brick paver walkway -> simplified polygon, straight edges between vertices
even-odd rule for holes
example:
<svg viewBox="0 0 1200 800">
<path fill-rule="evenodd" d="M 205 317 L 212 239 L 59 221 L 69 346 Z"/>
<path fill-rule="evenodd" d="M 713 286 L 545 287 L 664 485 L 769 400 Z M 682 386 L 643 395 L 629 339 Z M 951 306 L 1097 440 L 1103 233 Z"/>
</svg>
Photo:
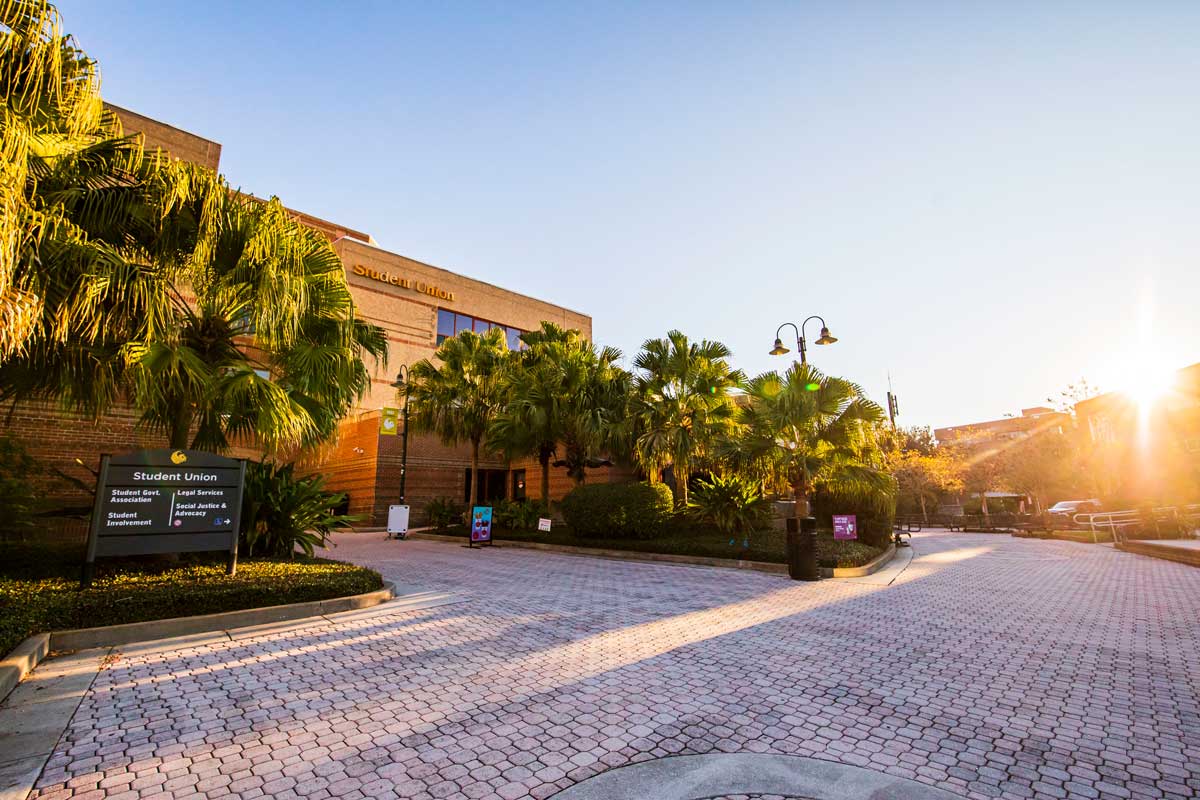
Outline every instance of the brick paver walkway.
<svg viewBox="0 0 1200 800">
<path fill-rule="evenodd" d="M 764 574 L 602 560 L 500 548 L 480 552 L 438 543 L 383 541 L 380 533 L 343 537 L 337 556 L 369 564 L 407 586 L 460 591 L 465 603 L 160 654 L 119 658 L 101 672 L 48 765 L 34 797 L 51 798 L 279 797 L 542 798 L 611 767 L 680 753 L 767 752 L 813 756 L 907 777 L 975 798 L 1185 798 L 1200 793 L 1200 570 L 1093 546 L 992 535 L 931 533 L 912 537 L 918 557 L 891 587 L 839 581 L 803 584 Z"/>
</svg>

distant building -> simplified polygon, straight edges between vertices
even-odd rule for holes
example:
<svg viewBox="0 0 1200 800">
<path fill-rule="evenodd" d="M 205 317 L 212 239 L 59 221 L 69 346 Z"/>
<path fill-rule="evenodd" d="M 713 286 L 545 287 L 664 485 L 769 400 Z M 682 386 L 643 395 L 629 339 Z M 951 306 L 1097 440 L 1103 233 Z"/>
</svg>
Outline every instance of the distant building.
<svg viewBox="0 0 1200 800">
<path fill-rule="evenodd" d="M 1200 501 L 1200 362 L 1178 370 L 1162 395 L 1143 402 L 1126 392 L 1111 392 L 1079 402 L 1074 406 L 1078 424 L 1096 446 L 1099 466 L 1103 469 L 1107 491 L 1134 502 L 1149 501 L 1168 503 Z"/>
<path fill-rule="evenodd" d="M 976 423 L 934 429 L 934 436 L 939 444 L 978 445 L 999 441 L 1025 438 L 1035 434 L 1050 431 L 1063 432 L 1070 427 L 1071 415 L 1042 406 L 1022 409 L 1021 415 Z"/>
</svg>

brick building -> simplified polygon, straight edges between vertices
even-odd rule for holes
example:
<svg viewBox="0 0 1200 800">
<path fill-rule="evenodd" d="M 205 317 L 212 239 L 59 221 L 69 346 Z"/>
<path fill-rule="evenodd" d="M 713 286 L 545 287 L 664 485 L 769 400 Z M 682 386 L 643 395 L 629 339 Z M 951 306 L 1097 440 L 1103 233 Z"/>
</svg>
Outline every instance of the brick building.
<svg viewBox="0 0 1200 800">
<path fill-rule="evenodd" d="M 1020 439 L 1048 431 L 1062 432 L 1071 426 L 1071 415 L 1045 407 L 1022 408 L 1021 415 L 962 425 L 934 429 L 934 437 L 941 444 L 956 444 L 962 446 L 969 446 L 989 444 L 1004 440 Z"/>
<path fill-rule="evenodd" d="M 550 321 L 592 337 L 590 316 L 384 250 L 367 233 L 295 211 L 296 219 L 326 234 L 345 266 L 350 287 L 363 318 L 385 329 L 389 344 L 388 371 L 375 370 L 370 392 L 342 423 L 336 439 L 302 458 L 306 467 L 326 475 L 328 488 L 349 493 L 349 512 L 364 516 L 364 525 L 383 525 L 389 504 L 398 502 L 402 436 L 381 434 L 382 408 L 400 406 L 403 400 L 393 386 L 399 367 L 432 357 L 440 340 L 466 329 L 478 331 L 501 326 L 511 347 L 517 346 L 520 333 Z M 137 428 L 135 413 L 119 409 L 98 422 L 77 418 L 43 402 L 17 405 L 1 424 L 25 444 L 31 454 L 45 467 L 86 479 L 84 467 L 96 464 L 100 454 L 162 445 L 163 441 Z M 409 440 L 406 493 L 417 523 L 423 518 L 425 503 L 438 496 L 465 503 L 469 490 L 469 447 L 446 448 L 435 437 L 413 434 Z M 146 147 L 216 170 L 220 166 L 221 144 L 121 108 L 111 106 L 127 131 L 141 134 Z M 542 477 L 535 461 L 509 463 L 499 456 L 483 455 L 480 465 L 480 499 L 540 497 Z M 70 506 L 88 502 L 87 494 L 57 480 L 46 490 Z M 551 470 L 551 496 L 557 500 L 570 489 L 570 482 L 561 470 Z M 602 467 L 589 474 L 589 480 L 604 481 L 625 477 L 619 469 Z M 258 453 L 244 450 L 233 455 L 255 457 Z"/>
<path fill-rule="evenodd" d="M 1128 392 L 1110 392 L 1081 401 L 1075 405 L 1076 418 L 1096 448 L 1098 471 L 1105 493 L 1123 498 L 1128 502 L 1150 500 L 1164 505 L 1200 502 L 1200 362 L 1175 371 L 1159 396 L 1146 398 L 1141 402 Z"/>
</svg>

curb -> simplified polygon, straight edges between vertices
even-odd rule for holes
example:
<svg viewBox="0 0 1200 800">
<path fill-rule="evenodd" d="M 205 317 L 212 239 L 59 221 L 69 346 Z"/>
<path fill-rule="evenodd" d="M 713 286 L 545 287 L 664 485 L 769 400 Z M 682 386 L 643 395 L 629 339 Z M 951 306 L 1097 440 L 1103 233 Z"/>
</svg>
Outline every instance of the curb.
<svg viewBox="0 0 1200 800">
<path fill-rule="evenodd" d="M 1146 540 L 1121 541 L 1115 544 L 1116 550 L 1186 565 L 1194 567 L 1200 567 L 1200 550 L 1194 550 L 1166 545 L 1154 544 Z"/>
<path fill-rule="evenodd" d="M 684 565 L 757 571 L 770 574 L 788 575 L 788 564 L 732 559 L 582 547 L 510 540 L 496 540 L 494 546 L 536 550 L 565 554 L 608 558 L 616 560 L 679 564 Z M 890 543 L 888 549 L 862 567 L 848 568 L 821 568 L 821 577 L 826 578 L 843 578 L 867 576 L 882 569 L 895 557 L 896 547 Z M 408 533 L 408 539 L 464 544 L 465 537 L 425 533 Z"/>
<path fill-rule="evenodd" d="M 822 578 L 845 578 L 864 577 L 872 574 L 882 569 L 892 561 L 896 554 L 896 545 L 892 542 L 885 551 L 871 561 L 861 567 L 843 568 L 821 568 Z"/>
<path fill-rule="evenodd" d="M 383 589 L 359 595 L 193 616 L 89 628 L 50 632 L 50 649 L 54 651 L 78 650 L 201 633 L 287 621 L 333 613 L 368 608 L 394 598 L 395 584 L 385 580 Z"/>
<path fill-rule="evenodd" d="M 373 607 L 395 597 L 395 584 L 385 579 L 383 589 L 358 595 L 210 614 L 36 634 L 22 641 L 0 663 L 0 701 L 6 698 L 27 675 L 52 651 L 69 651 L 120 645 L 144 641 L 287 621 Z"/>
<path fill-rule="evenodd" d="M 50 634 L 40 633 L 27 638 L 18 644 L 0 663 L 0 700 L 6 698 L 13 689 L 46 658 L 50 651 Z"/>
<path fill-rule="evenodd" d="M 509 540 L 495 540 L 494 544 L 498 547 L 536 550 L 564 554 L 607 558 L 615 560 L 678 564 L 684 565 L 747 570 L 783 575 L 787 575 L 787 564 L 709 557 L 679 555 L 637 551 L 605 549 Z M 435 541 L 465 545 L 466 537 L 424 533 L 409 533 L 407 539 Z"/>
</svg>

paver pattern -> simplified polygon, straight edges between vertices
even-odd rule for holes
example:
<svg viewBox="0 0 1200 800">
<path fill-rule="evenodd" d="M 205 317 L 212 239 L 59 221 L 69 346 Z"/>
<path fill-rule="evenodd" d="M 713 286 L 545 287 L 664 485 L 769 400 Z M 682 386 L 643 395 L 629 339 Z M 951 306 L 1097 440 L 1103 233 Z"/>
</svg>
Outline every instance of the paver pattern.
<svg viewBox="0 0 1200 800">
<path fill-rule="evenodd" d="M 934 533 L 913 535 L 917 558 L 890 587 L 835 580 L 806 585 L 766 574 L 595 559 L 502 548 L 473 551 L 442 543 L 384 541 L 381 533 L 342 536 L 336 556 L 368 564 L 408 587 L 460 591 L 464 603 L 170 652 L 117 658 L 97 676 L 33 793 L 41 800 L 257 797 L 543 798 L 609 768 L 676 754 L 766 751 L 835 760 L 921 781 L 973 798 L 1190 798 L 1200 794 L 1200 570 L 1104 547 L 994 535 Z"/>
</svg>

